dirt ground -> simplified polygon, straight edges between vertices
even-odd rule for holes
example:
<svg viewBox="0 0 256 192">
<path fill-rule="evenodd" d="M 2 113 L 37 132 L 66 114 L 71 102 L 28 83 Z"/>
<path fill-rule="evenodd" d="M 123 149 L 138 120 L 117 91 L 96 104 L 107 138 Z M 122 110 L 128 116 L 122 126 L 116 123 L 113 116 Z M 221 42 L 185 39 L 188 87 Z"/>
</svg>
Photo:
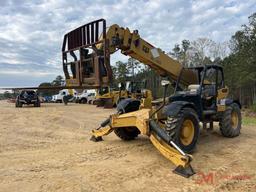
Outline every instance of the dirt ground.
<svg viewBox="0 0 256 192">
<path fill-rule="evenodd" d="M 256 126 L 243 126 L 241 136 L 231 139 L 225 138 L 220 135 L 217 124 L 212 133 L 202 132 L 192 164 L 197 174 L 187 179 L 172 173 L 174 166 L 157 151 L 146 137 L 142 137 L 130 142 L 123 142 L 113 133 L 105 137 L 103 142 L 94 143 L 90 141 L 90 130 L 98 126 L 100 122 L 115 110 L 110 109 L 103 109 L 90 105 L 71 104 L 67 106 L 60 104 L 42 104 L 42 108 L 25 107 L 16 109 L 13 104 L 1 100 L 0 105 L 0 192 L 13 191 L 32 192 L 43 191 L 77 192 L 94 191 L 182 191 L 256 191 Z"/>
</svg>

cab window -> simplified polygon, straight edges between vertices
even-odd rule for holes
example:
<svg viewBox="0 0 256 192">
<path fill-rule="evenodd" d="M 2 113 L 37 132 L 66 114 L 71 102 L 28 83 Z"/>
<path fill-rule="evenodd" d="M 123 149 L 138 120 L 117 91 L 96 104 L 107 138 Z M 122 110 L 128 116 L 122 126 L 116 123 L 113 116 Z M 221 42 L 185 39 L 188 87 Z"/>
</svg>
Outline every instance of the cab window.
<svg viewBox="0 0 256 192">
<path fill-rule="evenodd" d="M 224 87 L 224 84 L 222 72 L 221 70 L 218 70 L 217 83 L 217 88 L 220 89 Z"/>
<path fill-rule="evenodd" d="M 216 84 L 217 70 L 214 68 L 210 68 L 206 70 L 204 79 L 203 84 L 206 85 L 212 85 Z"/>
</svg>

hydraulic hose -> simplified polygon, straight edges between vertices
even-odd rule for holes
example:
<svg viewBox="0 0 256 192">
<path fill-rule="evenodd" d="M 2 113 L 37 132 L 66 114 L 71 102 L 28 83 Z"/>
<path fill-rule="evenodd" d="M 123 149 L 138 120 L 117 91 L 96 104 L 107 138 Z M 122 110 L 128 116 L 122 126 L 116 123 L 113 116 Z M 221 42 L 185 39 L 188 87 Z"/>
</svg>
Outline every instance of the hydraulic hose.
<svg viewBox="0 0 256 192">
<path fill-rule="evenodd" d="M 149 125 L 151 130 L 157 134 L 157 136 L 158 136 L 167 143 L 171 145 L 183 155 L 185 156 L 186 154 L 182 151 L 183 150 L 179 148 L 181 147 L 179 147 L 173 142 L 171 137 L 168 136 L 164 129 L 160 128 L 157 123 L 153 120 L 150 120 Z"/>
</svg>

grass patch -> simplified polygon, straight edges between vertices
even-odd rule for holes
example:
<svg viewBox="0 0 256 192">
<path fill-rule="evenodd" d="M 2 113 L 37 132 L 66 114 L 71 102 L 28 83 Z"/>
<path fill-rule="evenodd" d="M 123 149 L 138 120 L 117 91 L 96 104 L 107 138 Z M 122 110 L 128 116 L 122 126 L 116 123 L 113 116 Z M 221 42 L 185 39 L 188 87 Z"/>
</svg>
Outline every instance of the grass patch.
<svg viewBox="0 0 256 192">
<path fill-rule="evenodd" d="M 253 112 L 256 113 L 256 103 L 255 103 L 250 107 Z"/>
<path fill-rule="evenodd" d="M 252 117 L 244 116 L 242 119 L 243 124 L 246 125 L 255 125 L 256 127 L 256 118 L 254 117 Z"/>
</svg>

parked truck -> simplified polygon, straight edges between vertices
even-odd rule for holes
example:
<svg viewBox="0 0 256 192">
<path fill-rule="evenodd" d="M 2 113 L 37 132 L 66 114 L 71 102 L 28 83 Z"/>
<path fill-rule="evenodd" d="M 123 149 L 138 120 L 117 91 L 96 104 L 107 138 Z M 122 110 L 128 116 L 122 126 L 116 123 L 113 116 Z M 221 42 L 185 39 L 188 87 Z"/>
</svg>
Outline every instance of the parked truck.
<svg viewBox="0 0 256 192">
<path fill-rule="evenodd" d="M 69 96 L 70 94 L 70 98 L 67 100 L 70 102 L 74 100 L 75 100 L 75 95 L 76 97 L 77 93 L 74 89 L 62 89 L 64 90 L 60 90 L 58 94 L 52 96 L 52 102 L 58 103 L 62 103 L 63 101 L 64 96 Z"/>
<path fill-rule="evenodd" d="M 90 104 L 94 104 L 91 102 L 95 100 L 96 93 L 97 92 L 93 89 L 89 90 L 85 90 L 80 94 L 77 95 L 76 99 L 76 103 L 86 104 L 86 103 Z"/>
</svg>

